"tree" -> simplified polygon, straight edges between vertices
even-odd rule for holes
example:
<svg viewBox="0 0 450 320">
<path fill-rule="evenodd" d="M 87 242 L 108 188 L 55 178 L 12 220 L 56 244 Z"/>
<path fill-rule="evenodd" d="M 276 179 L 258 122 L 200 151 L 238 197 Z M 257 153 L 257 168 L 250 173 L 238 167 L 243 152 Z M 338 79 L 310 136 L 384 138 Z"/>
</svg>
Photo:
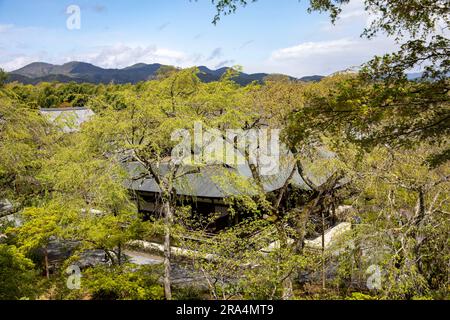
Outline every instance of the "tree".
<svg viewBox="0 0 450 320">
<path fill-rule="evenodd" d="M 272 276 L 272 297 L 292 298 L 292 279 L 299 266 L 297 262 L 304 258 L 303 245 L 306 234 L 306 227 L 313 215 L 325 213 L 328 217 L 331 204 L 329 199 L 333 194 L 340 177 L 338 173 L 328 175 L 326 181 L 312 183 L 305 173 L 304 153 L 308 149 L 316 149 L 316 145 L 307 141 L 301 146 L 290 143 L 290 156 L 280 156 L 280 169 L 289 175 L 277 191 L 268 194 L 264 189 L 263 182 L 269 179 L 262 174 L 262 164 L 251 161 L 250 146 L 254 141 L 248 141 L 243 145 L 228 142 L 243 156 L 246 167 L 250 168 L 252 176 L 249 178 L 236 175 L 225 175 L 218 177 L 217 181 L 224 184 L 222 188 L 227 191 L 231 185 L 233 190 L 238 190 L 237 195 L 230 196 L 228 201 L 232 208 L 228 213 L 236 219 L 253 219 L 262 221 L 266 233 L 270 232 L 271 240 L 266 246 L 272 242 L 275 247 L 268 256 L 260 257 L 259 249 L 264 248 L 264 238 L 261 241 L 238 239 L 236 233 L 249 234 L 245 225 L 235 231 L 225 232 L 217 237 L 231 237 L 227 240 L 220 240 L 218 245 L 214 239 L 204 245 L 200 250 L 204 256 L 211 252 L 221 252 L 222 257 L 208 261 L 198 259 L 200 267 L 207 275 L 213 297 L 231 294 L 236 286 L 228 280 L 236 270 L 228 273 L 227 269 L 238 270 L 246 264 L 265 265 L 268 279 Z M 289 123 L 291 112 L 303 104 L 305 92 L 309 90 L 308 85 L 295 82 L 285 78 L 268 80 L 264 86 L 252 86 L 245 89 L 245 94 L 242 98 L 242 102 L 233 108 L 233 112 L 223 112 L 223 116 L 209 120 L 210 128 L 237 128 L 243 130 L 269 128 L 282 128 Z M 299 195 L 295 193 L 289 183 L 296 168 L 310 185 L 312 190 Z M 239 245 L 256 254 L 252 258 L 236 252 L 233 248 L 239 248 Z M 235 241 L 237 246 L 222 248 L 219 243 L 227 244 Z M 322 224 L 320 229 L 323 233 L 328 224 Z M 320 167 L 324 163 L 316 160 L 316 167 Z M 257 275 L 252 276 L 249 270 L 249 277 L 256 281 Z M 210 102 L 215 103 L 214 97 L 207 97 Z M 252 251 L 254 246 L 261 246 L 256 251 Z M 235 257 L 235 262 L 229 261 L 231 256 Z M 265 280 L 260 282 L 268 284 Z"/>
<path fill-rule="evenodd" d="M 158 97 L 158 92 L 151 93 L 151 97 L 144 98 L 132 92 L 123 92 L 123 97 L 126 107 L 120 111 L 108 110 L 94 123 L 95 127 L 103 129 L 95 131 L 96 135 L 94 139 L 101 142 L 100 148 L 106 148 L 106 152 L 116 153 L 126 151 L 130 156 L 132 160 L 136 161 L 142 166 L 147 177 L 155 179 L 161 191 L 162 210 L 165 222 L 164 261 L 165 270 L 164 283 L 164 290 L 166 299 L 171 299 L 170 274 L 170 247 L 171 235 L 170 231 L 173 221 L 173 213 L 175 197 L 173 180 L 178 170 L 178 165 L 162 160 L 170 156 L 172 144 L 170 137 L 172 132 L 183 126 L 178 118 L 174 117 L 177 110 L 178 95 L 184 95 L 183 91 L 176 91 L 177 81 L 172 78 L 172 83 L 168 78 L 166 83 L 170 84 L 169 88 L 161 86 L 160 94 L 164 95 L 164 90 L 169 90 L 171 100 Z M 169 172 L 162 172 L 157 169 L 166 164 Z M 187 87 L 180 90 L 189 90 Z"/>
<path fill-rule="evenodd" d="M 12 234 L 17 238 L 17 243 L 22 253 L 27 254 L 37 249 L 43 249 L 44 255 L 44 268 L 47 279 L 50 277 L 47 247 L 52 237 L 58 236 L 59 232 L 64 226 L 59 224 L 60 217 L 54 207 L 44 207 L 42 208 L 27 208 L 21 215 L 26 222 L 20 227 L 14 227 L 7 229 L 7 233 Z"/>
<path fill-rule="evenodd" d="M 326 99 L 308 102 L 305 109 L 299 113 L 297 118 L 308 116 L 308 112 L 320 115 L 312 125 L 328 129 L 330 123 L 334 123 L 331 127 L 347 130 L 351 133 L 374 145 L 392 141 L 406 144 L 419 137 L 433 143 L 440 139 L 447 140 L 450 117 L 449 112 L 449 86 L 448 75 L 450 71 L 449 55 L 449 40 L 446 35 L 446 31 L 449 27 L 450 4 L 446 0 L 430 1 L 426 0 L 404 3 L 404 1 L 386 1 L 365 0 L 365 10 L 371 13 L 374 18 L 371 24 L 362 32 L 362 36 L 371 39 L 381 32 L 395 38 L 402 45 L 399 52 L 378 57 L 365 64 L 356 78 L 346 81 L 329 93 Z M 329 12 L 333 23 L 337 20 L 342 9 L 351 0 L 311 0 L 309 11 Z M 236 0 L 213 1 L 218 11 L 214 20 L 215 24 L 222 14 L 234 13 L 240 5 L 245 5 L 254 1 Z M 420 81 L 412 82 L 407 79 L 406 72 L 418 66 L 424 69 Z M 448 159 L 449 152 L 447 147 L 442 153 L 432 156 L 431 161 L 444 161 Z M 358 130 L 363 125 L 366 130 Z M 367 132 L 375 127 L 376 131 Z"/>
<path fill-rule="evenodd" d="M 160 300 L 164 298 L 163 288 L 158 281 L 161 273 L 156 269 L 160 266 L 138 266 L 126 264 L 120 266 L 108 267 L 100 266 L 87 270 L 83 278 L 84 284 L 84 292 L 89 295 L 95 300 Z"/>
<path fill-rule="evenodd" d="M 179 71 L 180 71 L 179 69 L 173 66 L 162 66 L 157 70 L 156 74 L 156 78 L 159 79 L 163 79 L 170 76 Z"/>
<path fill-rule="evenodd" d="M 17 276 L 31 277 L 33 266 L 22 258 L 35 249 L 44 249 L 49 242 L 69 240 L 78 244 L 74 255 L 65 263 L 71 263 L 84 250 L 103 249 L 112 265 L 86 270 L 83 274 L 86 286 L 79 293 L 68 294 L 66 298 L 83 297 L 122 299 L 162 298 L 163 291 L 153 271 L 127 264 L 122 250 L 130 240 L 142 239 L 142 231 L 148 226 L 153 235 L 164 238 L 164 295 L 166 299 L 178 298 L 171 281 L 172 245 L 191 250 L 190 260 L 195 269 L 205 277 L 212 298 L 289 299 L 294 297 L 295 276 L 313 269 L 321 271 L 323 295 L 331 291 L 329 275 L 334 274 L 334 282 L 342 286 L 344 296 L 350 288 L 383 298 L 447 297 L 448 293 L 448 165 L 445 161 L 447 142 L 445 80 L 410 82 L 399 77 L 387 78 L 367 67 L 358 74 L 337 74 L 316 83 L 301 83 L 285 77 L 270 77 L 263 83 L 240 87 L 232 80 L 238 70 L 230 70 L 217 82 L 201 83 L 196 75 L 198 70 L 169 70 L 156 79 L 135 85 L 84 86 L 80 85 L 43 84 L 35 87 L 8 83 L 0 93 L 0 198 L 7 197 L 15 202 L 24 225 L 9 229 L 6 247 L 0 244 L 0 252 Z M 173 161 L 173 150 L 182 134 L 172 141 L 174 131 L 192 134 L 196 121 L 201 121 L 205 129 L 219 129 L 219 136 L 227 129 L 281 129 L 281 141 L 290 154 L 280 157 L 280 168 L 289 175 L 300 174 L 307 187 L 297 189 L 288 183 L 291 176 L 275 192 L 265 193 L 264 186 L 268 178 L 261 173 L 263 163 L 250 161 L 249 145 L 230 144 L 244 156 L 245 166 L 250 169 L 250 178 L 230 173 L 229 166 L 215 163 L 217 170 L 216 182 L 236 191 L 226 199 L 230 215 L 238 224 L 212 237 L 203 230 L 218 215 L 214 212 L 201 222 L 192 219 L 192 208 L 185 206 L 177 191 L 178 183 L 186 183 L 189 174 L 197 174 L 206 164 L 208 157 L 192 162 Z M 96 116 L 82 127 L 80 132 L 63 134 L 44 121 L 35 108 L 49 96 L 54 96 L 55 105 L 86 99 L 88 106 L 96 110 Z M 158 199 L 160 219 L 142 223 L 134 204 L 130 184 L 139 184 L 144 179 L 153 179 L 161 191 Z M 312 253 L 304 246 L 306 237 L 325 237 L 325 231 L 339 221 L 353 221 L 353 229 L 343 240 L 328 250 Z M 382 286 L 377 291 L 367 291 L 365 272 L 373 263 L 381 267 Z M 189 139 L 192 149 L 185 156 L 204 153 L 205 146 Z M 14 298 L 34 296 L 19 288 L 21 293 L 14 293 Z M 351 207 L 347 213 L 338 210 L 341 203 Z M 12 282 L 2 279 L 9 288 L 17 279 L 12 275 Z M 439 116 L 444 120 L 430 127 Z M 359 293 L 354 297 L 368 297 Z"/>
<path fill-rule="evenodd" d="M 227 78 L 220 82 L 213 84 L 202 84 L 196 75 L 198 70 L 194 68 L 169 73 L 159 80 L 154 80 L 135 88 L 127 88 L 117 93 L 123 103 L 120 109 L 106 108 L 101 112 L 101 116 L 89 124 L 91 137 L 99 147 L 101 153 L 114 154 L 125 162 L 131 162 L 137 165 L 139 169 L 134 174 L 134 178 L 145 178 L 154 180 L 160 189 L 160 211 L 164 220 L 164 287 L 166 299 L 171 299 L 171 243 L 173 236 L 172 230 L 178 197 L 175 187 L 175 182 L 187 174 L 198 172 L 200 164 L 192 163 L 188 166 L 180 162 L 172 161 L 172 150 L 178 142 L 171 138 L 173 134 L 183 128 L 187 132 L 192 132 L 196 121 L 204 120 L 212 125 L 216 125 L 229 115 L 240 93 L 236 84 Z M 107 104 L 97 100 L 93 104 Z"/>
<path fill-rule="evenodd" d="M 5 300 L 12 300 L 24 298 L 34 298 L 37 294 L 37 286 L 34 286 L 37 281 L 37 275 L 32 261 L 24 256 L 16 247 L 12 245 L 0 244 L 0 299 Z"/>
<path fill-rule="evenodd" d="M 6 82 L 8 76 L 6 72 L 2 69 L 0 67 L 0 88 L 3 87 Z"/>
<path fill-rule="evenodd" d="M 96 152 L 95 145 L 90 145 L 89 132 L 81 132 L 61 136 L 58 146 L 53 146 L 55 152 L 42 163 L 35 177 L 44 192 L 30 205 L 25 208 L 20 214 L 23 224 L 9 229 L 8 233 L 15 236 L 18 246 L 25 254 L 37 249 L 43 249 L 44 253 L 46 274 L 49 278 L 49 269 L 46 249 L 50 241 L 62 242 L 69 241 L 76 244 L 75 250 L 81 252 L 92 249 L 102 249 L 112 265 L 121 265 L 123 261 L 123 247 L 126 242 L 133 238 L 135 227 L 140 221 L 134 206 L 130 201 L 128 192 L 124 186 L 125 175 L 122 168 L 116 163 Z"/>
<path fill-rule="evenodd" d="M 395 54 L 385 56 L 390 61 L 384 61 L 383 68 L 370 64 L 375 70 L 384 71 L 383 75 L 392 75 L 404 77 L 404 72 L 424 62 L 429 62 L 425 67 L 424 79 L 436 78 L 440 79 L 448 77 L 449 67 L 449 40 L 445 34 L 445 30 L 449 28 L 450 5 L 444 0 L 431 1 L 425 0 L 411 2 L 407 4 L 399 0 L 385 0 L 381 1 L 371 0 L 365 0 L 365 11 L 371 13 L 374 18 L 369 26 L 363 31 L 362 36 L 371 38 L 382 32 L 400 41 L 407 39 L 402 45 L 402 50 Z M 342 9 L 351 0 L 310 0 L 310 6 L 308 11 L 329 12 L 331 20 L 335 24 Z M 256 2 L 256 0 L 249 1 L 245 0 L 219 0 L 213 2 L 217 9 L 217 13 L 212 23 L 217 23 L 222 15 L 234 13 L 239 6 L 244 6 L 251 2 Z"/>
<path fill-rule="evenodd" d="M 374 292 L 385 298 L 408 299 L 415 297 L 444 297 L 448 295 L 448 250 L 446 249 L 448 224 L 447 214 L 449 206 L 449 168 L 448 163 L 435 168 L 430 168 L 425 161 L 429 154 L 435 152 L 426 144 L 422 144 L 412 149 L 393 149 L 389 147 L 378 147 L 364 157 L 362 161 L 347 155 L 347 163 L 353 184 L 352 188 L 360 191 L 353 198 L 352 203 L 361 222 L 355 226 L 351 241 L 359 245 L 348 248 L 348 242 L 343 246 L 354 254 L 345 257 L 352 259 L 358 255 L 357 273 L 362 274 L 372 265 L 376 265 L 381 269 L 379 285 Z M 350 261 L 342 261 L 345 265 Z"/>
<path fill-rule="evenodd" d="M 192 262 L 194 269 L 199 271 L 206 281 L 210 294 L 213 299 L 227 300 L 232 299 L 281 299 L 286 292 L 284 286 L 286 277 L 290 276 L 294 270 L 300 269 L 305 266 L 307 259 L 303 256 L 293 253 L 292 249 L 287 246 L 273 246 L 277 239 L 276 232 L 268 232 L 271 222 L 260 218 L 256 216 L 245 220 L 239 224 L 222 231 L 212 238 L 208 238 L 201 231 L 191 232 L 191 239 L 203 239 L 199 242 L 188 239 L 183 243 L 190 253 L 188 256 Z"/>
<path fill-rule="evenodd" d="M 31 109 L 17 100 L 13 93 L 6 91 L 0 91 L 0 198 L 9 197 L 11 201 L 16 202 L 16 211 L 22 206 L 33 201 L 34 197 L 39 195 L 42 190 L 36 176 L 42 165 L 42 161 L 51 155 L 55 136 L 45 121 L 36 110 Z"/>
</svg>

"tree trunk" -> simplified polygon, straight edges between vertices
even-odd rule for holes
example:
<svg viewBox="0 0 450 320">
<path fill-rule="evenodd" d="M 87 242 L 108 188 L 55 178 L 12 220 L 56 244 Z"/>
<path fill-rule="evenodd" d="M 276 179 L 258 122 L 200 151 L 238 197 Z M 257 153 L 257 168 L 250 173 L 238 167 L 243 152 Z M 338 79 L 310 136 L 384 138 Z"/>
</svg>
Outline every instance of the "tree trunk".
<svg viewBox="0 0 450 320">
<path fill-rule="evenodd" d="M 291 300 L 293 297 L 293 288 L 291 276 L 291 271 L 287 271 L 289 272 L 282 281 L 281 286 L 282 284 L 282 300 Z M 277 231 L 278 232 L 279 246 L 280 253 L 283 255 L 286 251 L 287 253 L 288 245 L 288 239 L 282 223 L 278 222 L 276 225 Z M 284 257 L 280 257 L 281 260 Z"/>
<path fill-rule="evenodd" d="M 171 264 L 170 266 L 171 260 L 171 227 L 173 219 L 173 215 L 169 201 L 165 200 L 163 205 L 164 211 L 164 223 L 165 227 L 164 244 L 164 292 L 166 300 L 172 300 L 171 283 Z"/>
<path fill-rule="evenodd" d="M 283 281 L 282 286 L 282 300 L 292 300 L 293 298 L 293 287 L 292 280 L 290 276 L 289 276 Z"/>
<path fill-rule="evenodd" d="M 307 208 L 299 212 L 296 218 L 296 224 L 297 240 L 295 244 L 295 253 L 298 254 L 302 254 L 303 250 L 304 242 L 306 235 L 307 224 L 309 219 L 310 214 L 310 210 L 311 209 Z"/>
<path fill-rule="evenodd" d="M 420 274 L 423 274 L 422 262 L 422 258 L 420 255 L 420 251 L 422 244 L 422 240 L 420 240 L 421 233 L 422 233 L 420 228 L 423 220 L 424 220 L 426 212 L 425 205 L 425 193 L 422 187 L 421 189 L 420 187 L 418 197 L 418 202 L 414 221 L 415 227 L 411 235 L 416 240 L 415 244 L 412 249 L 412 253 L 414 257 L 415 264 Z"/>
</svg>

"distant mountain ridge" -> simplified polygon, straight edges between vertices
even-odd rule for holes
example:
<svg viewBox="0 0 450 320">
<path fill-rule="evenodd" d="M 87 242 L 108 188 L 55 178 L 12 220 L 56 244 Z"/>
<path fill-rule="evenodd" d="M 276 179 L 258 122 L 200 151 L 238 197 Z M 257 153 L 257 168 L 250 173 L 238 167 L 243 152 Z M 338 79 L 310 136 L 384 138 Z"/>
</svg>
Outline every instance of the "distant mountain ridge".
<svg viewBox="0 0 450 320">
<path fill-rule="evenodd" d="M 81 83 L 85 82 L 98 84 L 101 83 L 114 83 L 121 84 L 130 83 L 134 84 L 138 82 L 154 79 L 158 70 L 164 65 L 158 63 L 150 64 L 140 63 L 120 69 L 108 69 L 99 67 L 89 63 L 74 61 L 61 65 L 57 65 L 41 62 L 34 62 L 19 69 L 9 73 L 8 82 L 17 81 L 26 84 L 35 84 L 41 82 L 49 82 L 53 81 L 66 82 L 74 82 Z M 219 80 L 228 69 L 227 67 L 220 68 L 216 70 L 209 69 L 205 66 L 198 66 L 200 72 L 198 75 L 201 80 L 205 82 L 210 82 Z M 241 85 L 246 85 L 254 81 L 261 82 L 271 74 L 265 73 L 256 73 L 254 74 L 240 73 L 234 80 Z M 298 79 L 293 77 L 289 77 L 294 80 L 309 82 L 310 81 L 320 81 L 324 76 L 313 75 Z"/>
</svg>

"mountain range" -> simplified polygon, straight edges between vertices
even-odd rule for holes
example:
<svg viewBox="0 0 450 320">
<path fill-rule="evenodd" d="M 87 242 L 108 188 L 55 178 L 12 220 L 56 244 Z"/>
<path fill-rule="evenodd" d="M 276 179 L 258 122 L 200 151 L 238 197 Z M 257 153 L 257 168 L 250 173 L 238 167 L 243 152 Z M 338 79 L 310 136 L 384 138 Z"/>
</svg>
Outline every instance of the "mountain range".
<svg viewBox="0 0 450 320">
<path fill-rule="evenodd" d="M 61 65 L 57 65 L 41 62 L 35 62 L 27 65 L 17 70 L 10 72 L 8 78 L 8 82 L 17 81 L 26 84 L 35 84 L 41 82 L 50 82 L 54 81 L 63 82 L 75 82 L 80 83 L 85 82 L 98 84 L 101 83 L 115 83 L 119 84 L 132 83 L 154 79 L 158 70 L 164 65 L 156 63 L 152 64 L 139 63 L 122 69 L 107 69 L 99 67 L 89 63 L 74 61 Z M 202 81 L 207 82 L 217 81 L 229 69 L 226 67 L 212 70 L 204 66 L 198 66 L 199 72 L 198 76 Z M 254 81 L 261 82 L 271 74 L 265 73 L 256 73 L 254 74 L 240 73 L 234 80 L 241 85 L 246 85 Z M 313 75 L 297 79 L 293 77 L 289 77 L 294 80 L 305 81 L 320 81 L 324 76 Z"/>
</svg>

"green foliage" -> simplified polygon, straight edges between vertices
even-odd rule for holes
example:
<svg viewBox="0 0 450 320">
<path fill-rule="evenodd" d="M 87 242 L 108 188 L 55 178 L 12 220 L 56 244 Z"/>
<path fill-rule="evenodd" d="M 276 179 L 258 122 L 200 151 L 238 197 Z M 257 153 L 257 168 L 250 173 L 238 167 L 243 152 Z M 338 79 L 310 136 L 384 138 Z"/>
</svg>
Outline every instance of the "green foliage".
<svg viewBox="0 0 450 320">
<path fill-rule="evenodd" d="M 167 78 L 171 76 L 180 70 L 175 67 L 171 66 L 163 66 L 159 68 L 156 73 L 156 78 L 161 80 L 165 78 Z"/>
<path fill-rule="evenodd" d="M 283 292 L 283 284 L 286 278 L 290 277 L 294 272 L 304 268 L 307 263 L 307 257 L 297 253 L 289 246 L 273 246 L 274 236 L 272 232 L 267 232 L 268 222 L 260 220 L 247 220 L 232 228 L 222 231 L 213 238 L 209 238 L 200 231 L 191 234 L 191 239 L 202 239 L 201 243 L 197 241 L 184 240 L 182 244 L 184 248 L 191 250 L 189 257 L 193 264 L 194 270 L 198 270 L 205 278 L 211 296 L 215 299 L 281 299 Z M 273 245 L 272 249 L 266 249 Z"/>
<path fill-rule="evenodd" d="M 353 292 L 350 297 L 347 297 L 346 300 L 374 300 L 376 299 L 372 296 L 359 292 Z"/>
<path fill-rule="evenodd" d="M 174 299 L 177 300 L 200 300 L 205 299 L 206 296 L 204 290 L 195 285 L 187 285 L 182 286 L 175 286 L 174 289 Z"/>
<path fill-rule="evenodd" d="M 39 208 L 32 207 L 27 208 L 22 212 L 22 216 L 25 222 L 22 226 L 10 228 L 6 231 L 13 234 L 17 237 L 16 238 L 21 250 L 26 253 L 47 245 L 51 237 L 59 235 L 64 225 L 60 224 L 61 210 L 52 204 L 48 206 Z"/>
<path fill-rule="evenodd" d="M 53 108 L 76 107 L 84 107 L 89 101 L 95 97 L 94 95 L 102 91 L 103 86 L 86 83 L 76 84 L 78 83 L 51 83 L 43 82 L 34 86 L 32 85 L 24 85 L 17 83 L 10 83 L 4 86 L 7 89 L 22 103 L 24 103 L 35 108 Z"/>
<path fill-rule="evenodd" d="M 3 87 L 6 81 L 8 76 L 6 72 L 2 69 L 0 67 L 0 88 Z"/>
<path fill-rule="evenodd" d="M 450 71 L 449 54 L 449 41 L 444 30 L 449 28 L 450 3 L 446 0 L 430 1 L 426 0 L 407 2 L 396 0 L 367 0 L 364 9 L 376 17 L 361 35 L 370 39 L 380 33 L 384 33 L 395 38 L 399 42 L 404 41 L 399 52 L 374 58 L 364 65 L 358 76 L 344 82 L 340 82 L 323 95 L 313 97 L 306 102 L 305 107 L 293 117 L 293 123 L 299 123 L 292 136 L 297 144 L 302 142 L 305 137 L 313 133 L 311 129 L 318 127 L 335 133 L 341 131 L 347 132 L 350 139 L 362 140 L 363 144 L 403 143 L 413 143 L 418 140 L 425 140 L 434 143 L 448 144 L 449 124 L 449 85 L 448 76 Z M 333 23 L 337 20 L 342 9 L 351 0 L 310 0 L 309 11 L 329 12 Z M 238 7 L 255 1 L 236 0 L 212 1 L 218 11 L 213 23 L 218 21 L 221 15 L 234 13 Z M 406 80 L 406 72 L 419 67 L 425 69 L 420 81 L 412 82 Z M 442 162 L 448 159 L 448 151 L 432 156 Z M 302 118 L 310 119 L 312 123 L 302 125 Z"/>
<path fill-rule="evenodd" d="M 341 134 L 348 141 L 356 143 L 361 147 L 368 150 L 378 145 L 388 144 L 392 147 L 409 147 L 421 142 L 426 142 L 438 146 L 436 154 L 430 155 L 429 161 L 437 165 L 444 162 L 448 159 L 448 140 L 449 128 L 448 123 L 449 117 L 448 112 L 449 98 L 447 93 L 448 89 L 448 80 L 429 82 L 411 82 L 406 80 L 393 83 L 382 81 L 370 83 L 363 79 L 364 72 L 357 76 L 339 75 L 317 84 L 307 96 L 305 106 L 292 115 L 290 124 L 287 129 L 287 134 L 290 144 L 298 144 L 308 140 L 316 140 L 325 133 L 336 138 L 342 140 Z M 324 128 L 321 132 L 310 128 Z M 309 122 L 301 121 L 306 118 Z"/>
<path fill-rule="evenodd" d="M 196 68 L 182 70 L 167 68 L 160 70 L 156 78 L 136 85 L 43 84 L 35 85 L 6 84 L 0 91 L 0 198 L 12 199 L 24 224 L 7 228 L 7 242 L 18 247 L 0 245 L 1 273 L 2 288 L 14 288 L 1 294 L 10 294 L 7 298 L 34 298 L 40 292 L 31 263 L 23 254 L 45 247 L 50 240 L 69 240 L 78 242 L 76 254 L 92 249 L 103 249 L 112 265 L 87 269 L 79 292 L 68 292 L 59 284 L 49 289 L 48 298 L 137 299 L 160 299 L 165 295 L 159 280 L 161 270 L 124 264 L 123 248 L 131 240 L 145 238 L 161 240 L 168 233 L 173 244 L 191 250 L 191 266 L 206 279 L 210 298 L 275 299 L 297 298 L 291 292 L 300 292 L 294 279 L 301 273 L 315 274 L 323 269 L 331 273 L 325 280 L 326 290 L 317 296 L 310 293 L 308 297 L 363 299 L 387 299 L 448 298 L 449 167 L 448 162 L 448 79 L 443 76 L 448 68 L 447 39 L 436 36 L 404 43 L 403 52 L 373 59 L 358 74 L 344 73 L 328 77 L 317 83 L 299 83 L 283 77 L 269 77 L 264 84 L 240 87 L 233 80 L 240 68 L 231 69 L 217 82 L 201 83 Z M 167 172 L 158 169 L 167 164 L 176 141 L 170 140 L 174 129 L 184 129 L 191 132 L 195 121 L 201 121 L 207 129 L 282 128 L 282 139 L 293 155 L 288 164 L 295 165 L 311 190 L 296 189 L 289 185 L 269 194 L 263 192 L 257 166 L 252 167 L 252 179 L 243 179 L 237 175 L 217 175 L 215 182 L 241 191 L 241 195 L 225 199 L 231 218 L 240 224 L 212 236 L 205 231 L 220 213 L 193 220 L 193 205 L 182 206 L 174 189 L 174 179 L 185 174 L 185 167 L 172 165 Z M 401 7 L 397 1 L 381 2 L 387 10 L 370 29 L 397 35 L 400 28 L 412 32 L 425 32 L 434 22 L 434 17 L 426 17 L 434 5 L 423 0 Z M 165 205 L 164 220 L 157 217 L 142 223 L 128 188 L 130 176 L 125 168 L 128 160 L 143 164 L 143 176 L 155 179 L 162 191 L 160 202 Z M 63 134 L 44 120 L 36 110 L 40 107 L 66 107 L 89 106 L 97 115 L 78 132 Z M 304 245 L 305 238 L 320 236 L 323 231 L 341 221 L 353 221 L 353 230 L 330 250 L 311 253 Z M 421 81 L 408 81 L 403 72 L 431 53 L 432 64 Z M 311 1 L 311 9 L 329 12 L 334 20 L 347 1 Z M 366 269 L 372 265 L 381 267 L 381 289 L 368 291 Z M 173 286 L 173 297 L 180 299 L 206 297 L 200 288 Z M 246 1 L 215 1 L 229 14 Z M 410 22 L 407 14 L 413 5 L 424 6 L 423 13 Z M 351 206 L 350 212 L 336 213 L 341 204 Z M 203 165 L 195 163 L 188 167 L 194 172 Z M 366 1 L 369 7 L 378 5 L 372 1 Z M 16 285 L 22 279 L 30 279 L 22 285 Z M 319 286 L 313 276 L 311 286 Z"/>
<path fill-rule="evenodd" d="M 365 157 L 362 162 L 358 160 L 358 170 L 353 177 L 353 187 L 360 192 L 353 203 L 358 215 L 362 220 L 360 224 L 355 226 L 352 241 L 358 245 L 340 255 L 339 270 L 341 279 L 348 281 L 363 281 L 362 287 L 366 278 L 363 274 L 370 265 L 378 265 L 381 269 L 381 287 L 377 292 L 381 297 L 400 299 L 410 299 L 417 296 L 429 296 L 431 292 L 440 296 L 448 296 L 448 280 L 446 275 L 448 268 L 448 253 L 447 247 L 449 222 L 446 213 L 449 207 L 448 196 L 450 188 L 448 175 L 449 169 L 448 163 L 432 169 L 426 166 L 424 159 L 435 150 L 426 145 L 422 145 L 411 150 L 378 147 Z M 347 159 L 347 163 L 355 169 L 354 160 Z"/>
<path fill-rule="evenodd" d="M 82 290 L 94 300 L 160 300 L 164 298 L 164 293 L 162 287 L 158 282 L 160 276 L 160 272 L 152 266 L 142 266 L 125 265 L 113 268 L 103 267 L 89 268 L 83 275 Z"/>
<path fill-rule="evenodd" d="M 27 106 L 17 102 L 14 98 L 10 97 L 10 93 L 0 91 L 0 197 L 9 196 L 14 200 L 18 200 L 25 203 L 30 203 L 30 199 L 34 195 L 38 194 L 41 190 L 39 183 L 36 178 L 37 173 L 42 165 L 42 161 L 48 157 L 52 150 L 51 144 L 53 140 L 53 137 L 43 118 L 38 114 L 36 110 L 31 109 Z"/>
<path fill-rule="evenodd" d="M 24 256 L 15 246 L 0 244 L 0 300 L 11 300 L 28 298 L 31 299 L 35 298 L 38 293 L 39 286 L 38 285 L 39 279 L 32 261 Z"/>
</svg>

